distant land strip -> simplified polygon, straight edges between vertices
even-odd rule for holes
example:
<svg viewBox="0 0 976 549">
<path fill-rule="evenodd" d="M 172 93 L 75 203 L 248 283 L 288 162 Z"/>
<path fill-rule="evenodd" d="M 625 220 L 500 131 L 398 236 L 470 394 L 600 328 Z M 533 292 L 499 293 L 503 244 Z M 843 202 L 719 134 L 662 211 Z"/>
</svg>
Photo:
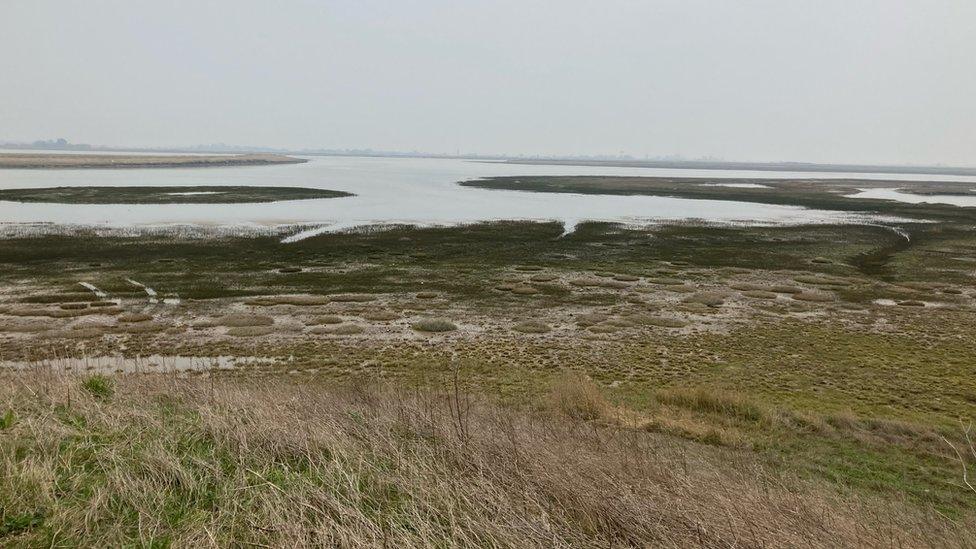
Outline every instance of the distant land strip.
<svg viewBox="0 0 976 549">
<path fill-rule="evenodd" d="M 251 166 L 304 163 L 308 160 L 277 154 L 200 155 L 115 155 L 19 153 L 0 154 L 0 169 L 114 169 L 159 168 L 210 167 Z"/>
<path fill-rule="evenodd" d="M 847 164 L 824 164 L 800 162 L 743 162 L 721 161 L 665 160 L 635 160 L 619 159 L 597 160 L 575 159 L 507 159 L 504 163 L 526 165 L 552 165 L 575 166 L 655 168 L 664 169 L 733 170 L 756 171 L 828 172 L 857 173 L 902 174 L 976 176 L 976 167 L 926 166 L 898 166 Z"/>
</svg>

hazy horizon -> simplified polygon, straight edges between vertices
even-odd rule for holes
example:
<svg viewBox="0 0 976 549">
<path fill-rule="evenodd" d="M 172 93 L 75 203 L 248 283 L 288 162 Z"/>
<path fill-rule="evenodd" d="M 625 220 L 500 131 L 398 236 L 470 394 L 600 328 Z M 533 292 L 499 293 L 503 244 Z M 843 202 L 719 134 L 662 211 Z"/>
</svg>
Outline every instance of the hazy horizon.
<svg viewBox="0 0 976 549">
<path fill-rule="evenodd" d="M 888 164 L 976 165 L 976 77 L 969 58 L 976 49 L 976 4 L 969 2 L 746 2 L 495 2 L 473 5 L 428 1 L 410 3 L 285 1 L 271 8 L 261 1 L 216 1 L 204 4 L 97 1 L 81 4 L 47 1 L 9 3 L 0 22 L 0 65 L 6 84 L 0 88 L 0 141 L 28 141 L 63 137 L 73 142 L 112 146 L 172 147 L 214 143 L 294 149 L 357 149 L 546 156 L 605 155 L 712 157 L 730 161 L 791 161 Z"/>
</svg>

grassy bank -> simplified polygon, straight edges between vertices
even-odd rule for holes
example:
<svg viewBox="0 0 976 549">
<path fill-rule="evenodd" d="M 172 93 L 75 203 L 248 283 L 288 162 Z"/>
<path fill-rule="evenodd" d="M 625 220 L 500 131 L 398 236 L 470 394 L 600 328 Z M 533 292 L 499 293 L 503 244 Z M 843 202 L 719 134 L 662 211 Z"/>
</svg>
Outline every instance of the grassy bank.
<svg viewBox="0 0 976 549">
<path fill-rule="evenodd" d="M 627 546 L 702 547 L 762 546 L 963 547 L 973 544 L 971 518 L 948 519 L 899 499 L 841 494 L 825 484 L 768 469 L 747 453 L 630 427 L 630 414 L 606 400 L 600 389 L 580 377 L 557 377 L 539 399 L 512 408 L 470 392 L 463 379 L 440 390 L 350 384 L 339 386 L 292 382 L 285 378 L 258 381 L 162 377 L 64 377 L 33 373 L 4 375 L 0 399 L 5 409 L 0 438 L 2 481 L 0 492 L 0 543 L 6 546 L 168 546 L 173 545 L 477 547 Z M 731 412 L 748 419 L 761 413 L 738 401 L 713 401 L 692 394 L 674 393 L 661 399 L 678 408 Z"/>
</svg>

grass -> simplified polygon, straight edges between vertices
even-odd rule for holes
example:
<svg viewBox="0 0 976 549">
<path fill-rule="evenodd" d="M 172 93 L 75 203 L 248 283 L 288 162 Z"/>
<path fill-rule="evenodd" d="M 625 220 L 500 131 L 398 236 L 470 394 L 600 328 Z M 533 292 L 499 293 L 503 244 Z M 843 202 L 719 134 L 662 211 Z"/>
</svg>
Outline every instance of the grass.
<svg viewBox="0 0 976 549">
<path fill-rule="evenodd" d="M 948 519 L 900 501 L 845 494 L 790 473 L 776 473 L 736 451 L 629 428 L 592 382 L 570 375 L 556 379 L 544 408 L 509 407 L 461 390 L 405 390 L 362 383 L 341 387 L 277 379 L 256 381 L 148 376 L 119 378 L 110 400 L 75 390 L 80 379 L 33 373 L 6 377 L 0 395 L 16 418 L 0 435 L 0 539 L 4 546 L 306 546 L 407 547 L 696 546 L 707 547 L 750 546 L 966 547 L 974 542 L 971 518 Z"/>
</svg>

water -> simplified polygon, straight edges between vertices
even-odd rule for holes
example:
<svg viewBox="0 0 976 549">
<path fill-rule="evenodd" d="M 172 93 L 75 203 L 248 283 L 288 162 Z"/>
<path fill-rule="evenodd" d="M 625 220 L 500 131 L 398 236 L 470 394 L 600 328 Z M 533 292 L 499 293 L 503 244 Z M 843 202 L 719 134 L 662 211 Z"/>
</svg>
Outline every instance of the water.
<svg viewBox="0 0 976 549">
<path fill-rule="evenodd" d="M 772 188 L 768 185 L 752 183 L 706 183 L 701 186 L 716 187 L 742 188 L 755 189 Z"/>
<path fill-rule="evenodd" d="M 75 357 L 61 357 L 36 361 L 0 361 L 0 369 L 27 370 L 46 370 L 56 373 L 97 373 L 104 374 L 123 373 L 127 374 L 150 373 L 173 373 L 202 372 L 218 370 L 231 370 L 248 366 L 271 364 L 277 361 L 273 358 L 224 356 L 205 357 L 151 355 L 134 357 L 114 356 L 99 356 L 79 358 Z"/>
<path fill-rule="evenodd" d="M 143 205 L 47 204 L 0 201 L 0 223 L 46 223 L 116 227 L 144 227 L 177 224 L 217 227 L 236 226 L 266 227 L 297 224 L 319 225 L 324 230 L 336 230 L 364 225 L 399 223 L 426 225 L 447 225 L 500 219 L 561 221 L 570 230 L 583 219 L 640 223 L 691 220 L 719 223 L 775 224 L 830 223 L 842 221 L 878 221 L 878 218 L 790 206 L 716 200 L 700 200 L 664 197 L 560 194 L 491 190 L 457 186 L 455 182 L 492 176 L 531 175 L 585 175 L 703 177 L 720 184 L 726 178 L 899 178 L 891 175 L 655 169 L 645 168 L 523 165 L 443 159 L 336 157 L 313 157 L 305 164 L 245 167 L 105 170 L 0 170 L 0 188 L 22 188 L 68 186 L 196 186 L 243 185 L 311 187 L 354 192 L 356 197 L 249 204 L 161 204 Z M 928 176 L 904 175 L 905 180 L 924 179 Z"/>
<path fill-rule="evenodd" d="M 892 200 L 906 203 L 917 204 L 927 203 L 936 204 L 944 204 L 953 205 L 961 207 L 976 207 L 976 196 L 972 195 L 925 195 L 903 192 L 900 191 L 896 188 L 873 188 L 869 189 L 859 189 L 858 193 L 845 196 L 852 198 L 862 198 Z"/>
</svg>

